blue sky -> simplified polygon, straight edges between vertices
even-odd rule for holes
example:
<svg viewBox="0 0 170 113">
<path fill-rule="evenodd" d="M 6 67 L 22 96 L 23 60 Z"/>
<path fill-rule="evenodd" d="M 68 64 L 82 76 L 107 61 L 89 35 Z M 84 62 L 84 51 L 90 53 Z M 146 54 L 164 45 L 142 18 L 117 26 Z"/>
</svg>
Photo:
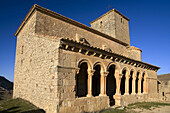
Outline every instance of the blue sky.
<svg viewBox="0 0 170 113">
<path fill-rule="evenodd" d="M 90 27 L 89 23 L 109 10 L 113 8 L 117 9 L 119 11 L 129 18 L 130 18 L 130 33 L 131 45 L 139 48 L 143 50 L 142 55 L 142 61 L 161 67 L 162 68 L 158 71 L 158 75 L 161 74 L 170 73 L 170 59 L 169 61 L 170 53 L 170 0 L 0 0 L 0 74 L 10 80 L 13 81 L 14 76 L 15 56 L 16 42 L 16 38 L 14 34 L 31 7 L 35 4 L 37 4 L 41 6 L 61 14 L 84 24 Z"/>
</svg>

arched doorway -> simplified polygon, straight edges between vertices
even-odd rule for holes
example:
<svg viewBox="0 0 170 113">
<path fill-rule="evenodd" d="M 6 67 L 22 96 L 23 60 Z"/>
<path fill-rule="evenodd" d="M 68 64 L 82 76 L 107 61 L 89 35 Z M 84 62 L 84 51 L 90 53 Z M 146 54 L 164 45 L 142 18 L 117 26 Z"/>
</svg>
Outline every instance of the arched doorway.
<svg viewBox="0 0 170 113">
<path fill-rule="evenodd" d="M 123 75 L 121 79 L 121 86 L 120 84 L 121 95 L 124 95 L 125 91 L 125 79 L 126 73 L 126 69 L 123 69 L 122 73 Z"/>
<path fill-rule="evenodd" d="M 132 77 L 134 72 L 132 71 L 130 72 L 129 85 L 129 94 L 133 93 L 132 92 L 132 79 L 133 81 Z"/>
<path fill-rule="evenodd" d="M 137 72 L 136 83 L 136 90 L 135 91 L 137 95 L 138 92 L 138 86 L 139 74 L 141 73 Z"/>
<path fill-rule="evenodd" d="M 100 93 L 100 80 L 101 76 L 100 72 L 101 70 L 101 66 L 100 65 L 96 65 L 94 68 L 95 71 L 93 76 L 92 79 L 92 95 L 94 96 L 98 96 Z"/>
<path fill-rule="evenodd" d="M 88 67 L 87 62 L 86 64 L 85 62 L 81 64 L 80 67 L 79 74 L 77 74 L 76 79 L 76 96 L 79 97 L 85 97 L 87 94 L 87 83 L 88 75 L 87 71 Z"/>
<path fill-rule="evenodd" d="M 112 65 L 110 66 L 108 72 L 109 70 L 109 74 L 107 75 L 106 84 L 106 93 L 108 97 L 109 95 L 110 102 L 110 106 L 114 105 L 115 104 L 115 100 L 113 99 L 113 95 L 115 95 L 116 91 L 116 86 L 115 71 L 115 65 Z"/>
</svg>

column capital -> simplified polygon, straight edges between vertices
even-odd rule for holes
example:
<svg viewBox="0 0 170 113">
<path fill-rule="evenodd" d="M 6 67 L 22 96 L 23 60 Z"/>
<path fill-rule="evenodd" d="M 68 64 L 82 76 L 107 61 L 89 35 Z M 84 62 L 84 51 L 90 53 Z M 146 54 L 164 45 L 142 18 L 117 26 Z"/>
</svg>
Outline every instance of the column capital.
<svg viewBox="0 0 170 113">
<path fill-rule="evenodd" d="M 95 70 L 87 70 L 89 76 L 90 74 L 92 76 L 94 74 Z"/>
<path fill-rule="evenodd" d="M 101 75 L 106 77 L 109 73 L 108 71 L 104 72 L 101 72 Z"/>
<path fill-rule="evenodd" d="M 75 68 L 76 74 L 79 74 L 80 68 Z"/>
<path fill-rule="evenodd" d="M 140 77 L 139 75 L 138 79 L 141 80 L 142 80 L 143 77 Z"/>
<path fill-rule="evenodd" d="M 118 74 L 120 75 L 115 75 L 116 80 L 117 79 L 121 79 L 123 75 L 124 74 Z"/>
<path fill-rule="evenodd" d="M 131 77 L 134 79 L 138 78 L 137 77 L 136 75 Z"/>
<path fill-rule="evenodd" d="M 132 76 L 131 75 L 127 75 L 126 77 L 125 75 L 126 79 L 128 79 Z"/>
</svg>

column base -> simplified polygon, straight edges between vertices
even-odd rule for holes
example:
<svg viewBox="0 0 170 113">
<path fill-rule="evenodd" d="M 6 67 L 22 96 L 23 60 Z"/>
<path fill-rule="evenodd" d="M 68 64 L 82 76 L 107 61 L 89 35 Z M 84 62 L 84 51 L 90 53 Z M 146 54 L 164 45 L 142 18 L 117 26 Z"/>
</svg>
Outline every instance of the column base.
<svg viewBox="0 0 170 113">
<path fill-rule="evenodd" d="M 131 95 L 136 95 L 136 93 L 131 93 Z"/>
<path fill-rule="evenodd" d="M 99 94 L 99 96 L 108 96 L 105 94 Z"/>
<path fill-rule="evenodd" d="M 142 93 L 137 93 L 138 95 L 142 95 Z"/>
<path fill-rule="evenodd" d="M 120 106 L 121 106 L 121 95 L 119 93 L 118 95 L 114 95 L 113 97 L 115 100 L 115 105 Z"/>
<path fill-rule="evenodd" d="M 125 93 L 124 95 L 129 95 L 129 93 Z"/>
<path fill-rule="evenodd" d="M 143 94 L 149 94 L 147 92 L 143 92 Z"/>
<path fill-rule="evenodd" d="M 92 97 L 92 95 L 87 94 L 86 97 Z"/>
</svg>

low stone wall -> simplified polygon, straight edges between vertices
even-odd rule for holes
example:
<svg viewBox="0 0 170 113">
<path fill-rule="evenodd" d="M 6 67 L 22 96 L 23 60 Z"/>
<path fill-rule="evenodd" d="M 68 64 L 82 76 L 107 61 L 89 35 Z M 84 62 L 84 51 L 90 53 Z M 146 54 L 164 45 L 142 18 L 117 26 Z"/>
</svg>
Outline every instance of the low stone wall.
<svg viewBox="0 0 170 113">
<path fill-rule="evenodd" d="M 120 105 L 121 104 L 123 106 L 128 106 L 126 105 L 134 103 L 139 102 L 144 102 L 148 100 L 148 95 L 146 94 L 136 94 L 134 95 L 121 95 Z"/>
<path fill-rule="evenodd" d="M 107 96 L 98 96 L 96 97 L 83 97 L 69 100 L 65 100 L 62 102 L 61 102 L 58 111 L 59 109 L 59 113 L 70 113 L 70 111 L 74 112 L 75 113 L 88 112 L 92 112 L 99 111 L 103 109 L 108 109 L 106 108 L 110 107 L 109 102 L 109 97 Z"/>
</svg>

